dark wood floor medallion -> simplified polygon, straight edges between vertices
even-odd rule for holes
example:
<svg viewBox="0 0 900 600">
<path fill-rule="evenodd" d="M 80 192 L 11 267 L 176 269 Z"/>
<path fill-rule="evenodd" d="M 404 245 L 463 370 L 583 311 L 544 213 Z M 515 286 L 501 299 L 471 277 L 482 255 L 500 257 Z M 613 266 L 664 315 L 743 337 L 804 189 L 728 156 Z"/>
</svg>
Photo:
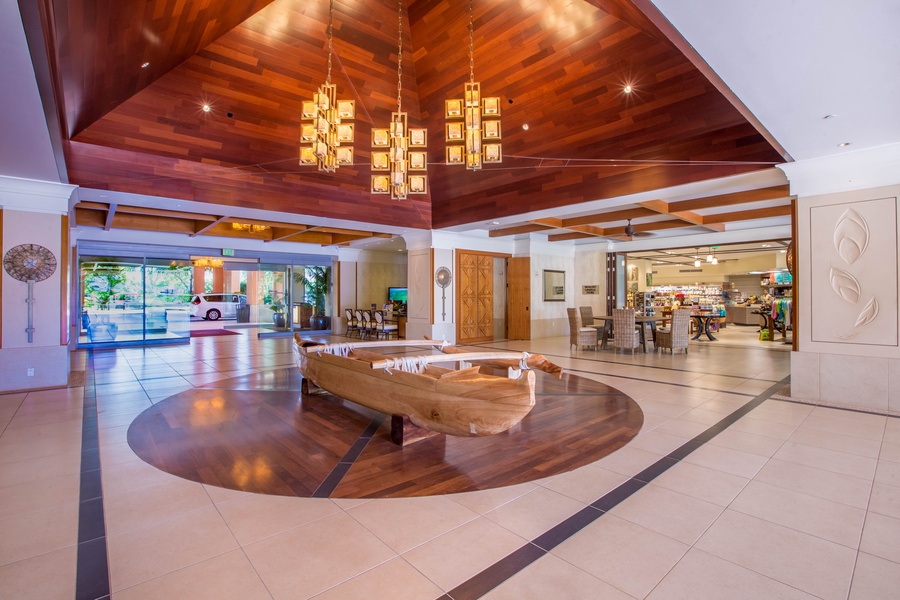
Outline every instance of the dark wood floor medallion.
<svg viewBox="0 0 900 600">
<path fill-rule="evenodd" d="M 330 497 L 358 498 L 421 496 L 488 489 L 521 483 L 558 474 L 593 462 L 624 446 L 641 428 L 644 416 L 635 401 L 606 384 L 566 373 L 561 381 L 538 372 L 536 406 L 520 424 L 502 434 L 480 438 L 463 438 L 440 435 L 401 448 L 390 441 L 392 419 L 327 393 L 301 394 L 296 378 L 287 378 L 279 385 L 266 381 L 239 378 L 216 383 L 216 389 L 193 389 L 162 400 L 137 417 L 128 430 L 128 444 L 143 460 L 165 471 L 187 479 L 221 487 L 260 493 L 305 497 L 321 496 L 322 489 L 330 489 Z"/>
</svg>

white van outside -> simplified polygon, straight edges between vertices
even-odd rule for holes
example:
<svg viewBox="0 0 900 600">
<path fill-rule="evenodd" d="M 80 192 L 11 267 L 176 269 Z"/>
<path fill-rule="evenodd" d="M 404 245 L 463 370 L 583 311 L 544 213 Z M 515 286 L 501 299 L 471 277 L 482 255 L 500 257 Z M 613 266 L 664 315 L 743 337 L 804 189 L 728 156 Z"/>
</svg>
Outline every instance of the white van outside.
<svg viewBox="0 0 900 600">
<path fill-rule="evenodd" d="M 246 305 L 246 295 L 240 294 L 203 293 L 205 294 L 195 294 L 191 300 L 191 316 L 215 321 L 221 318 L 236 318 L 237 314 L 237 309 Z"/>
</svg>

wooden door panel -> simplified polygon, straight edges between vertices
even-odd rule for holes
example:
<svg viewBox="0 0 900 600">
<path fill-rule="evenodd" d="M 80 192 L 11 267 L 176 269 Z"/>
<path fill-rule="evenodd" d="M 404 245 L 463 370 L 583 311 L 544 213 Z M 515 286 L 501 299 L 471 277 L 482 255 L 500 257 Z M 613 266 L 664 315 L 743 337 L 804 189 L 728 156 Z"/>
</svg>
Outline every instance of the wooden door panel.
<svg viewBox="0 0 900 600">
<path fill-rule="evenodd" d="M 458 311 L 457 320 L 458 324 L 457 343 L 473 343 L 493 340 L 493 256 L 473 253 L 458 252 Z"/>
<path fill-rule="evenodd" d="M 530 257 L 525 257 L 507 259 L 507 286 L 508 308 L 508 327 L 507 338 L 514 340 L 530 340 Z"/>
</svg>

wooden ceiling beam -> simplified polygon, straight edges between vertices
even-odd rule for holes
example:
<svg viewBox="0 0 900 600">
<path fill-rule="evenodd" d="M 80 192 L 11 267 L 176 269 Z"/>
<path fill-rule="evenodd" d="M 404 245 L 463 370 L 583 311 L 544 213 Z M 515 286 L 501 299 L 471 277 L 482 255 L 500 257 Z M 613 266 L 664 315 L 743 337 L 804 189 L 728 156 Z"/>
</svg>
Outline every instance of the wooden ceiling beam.
<svg viewBox="0 0 900 600">
<path fill-rule="evenodd" d="M 553 242 L 563 241 L 597 237 L 591 234 L 572 231 L 574 232 L 559 234 L 552 234 L 548 236 L 548 241 Z"/>
<path fill-rule="evenodd" d="M 269 241 L 281 241 L 308 230 L 307 228 L 301 229 L 277 226 L 272 228 L 272 237 Z"/>
<path fill-rule="evenodd" d="M 670 212 L 690 211 L 763 201 L 790 197 L 789 185 L 783 185 L 726 194 L 705 197 L 670 203 L 669 206 Z"/>
<path fill-rule="evenodd" d="M 673 219 L 674 220 L 660 221 L 633 225 L 634 232 L 648 232 L 678 228 L 694 226 L 694 224 L 681 220 Z M 620 227 L 604 228 L 605 235 L 620 235 L 625 233 L 625 226 Z"/>
<path fill-rule="evenodd" d="M 566 227 L 568 229 L 582 233 L 586 233 L 592 235 L 602 237 L 606 235 L 606 230 L 605 229 L 592 226 L 588 225 L 582 225 L 580 226 L 576 226 Z"/>
<path fill-rule="evenodd" d="M 332 245 L 333 234 L 311 231 L 297 232 L 292 236 L 283 239 L 282 241 L 316 244 L 321 245 Z"/>
<path fill-rule="evenodd" d="M 113 222 L 117 207 L 117 204 L 111 202 L 108 206 L 106 220 L 103 228 L 105 232 L 108 231 L 112 228 Z"/>
<path fill-rule="evenodd" d="M 640 205 L 661 214 L 665 214 L 682 220 L 689 224 L 703 227 L 712 231 L 724 231 L 724 226 L 720 224 L 707 224 L 704 217 L 692 211 L 672 211 L 672 204 L 662 200 L 649 200 L 651 201 L 641 202 Z"/>
<path fill-rule="evenodd" d="M 538 219 L 530 220 L 530 222 L 536 224 L 545 226 L 549 228 L 563 228 L 562 220 L 558 218 L 544 218 Z"/>
<path fill-rule="evenodd" d="M 791 215 L 791 205 L 783 205 L 779 206 L 771 207 L 711 215 L 705 215 L 704 220 L 710 223 L 721 224 L 724 226 L 725 223 L 785 216 Z"/>
<path fill-rule="evenodd" d="M 498 237 L 543 231 L 555 228 L 549 226 L 533 223 L 531 224 L 491 230 L 489 232 L 489 237 Z"/>
<path fill-rule="evenodd" d="M 570 228 L 581 225 L 592 225 L 602 223 L 606 223 L 655 215 L 657 211 L 652 210 L 645 208 L 630 209 L 589 215 L 564 219 L 560 220 L 563 228 Z"/>
<path fill-rule="evenodd" d="M 189 237 L 195 237 L 202 234 L 220 224 L 221 223 L 226 221 L 229 217 L 223 216 L 212 222 L 208 223 L 204 225 L 195 222 L 195 232 Z"/>
</svg>

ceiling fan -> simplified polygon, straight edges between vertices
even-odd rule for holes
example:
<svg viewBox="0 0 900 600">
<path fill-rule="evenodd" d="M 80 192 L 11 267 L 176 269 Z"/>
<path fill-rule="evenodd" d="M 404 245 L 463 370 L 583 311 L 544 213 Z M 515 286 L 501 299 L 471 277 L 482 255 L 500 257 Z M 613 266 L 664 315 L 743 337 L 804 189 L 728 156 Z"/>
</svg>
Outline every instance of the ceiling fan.
<svg viewBox="0 0 900 600">
<path fill-rule="evenodd" d="M 637 237 L 645 237 L 653 235 L 653 232 L 635 231 L 635 227 L 631 224 L 631 219 L 627 219 L 627 223 L 624 230 L 624 234 L 618 234 L 607 236 L 613 239 L 624 241 L 630 241 Z"/>
</svg>

